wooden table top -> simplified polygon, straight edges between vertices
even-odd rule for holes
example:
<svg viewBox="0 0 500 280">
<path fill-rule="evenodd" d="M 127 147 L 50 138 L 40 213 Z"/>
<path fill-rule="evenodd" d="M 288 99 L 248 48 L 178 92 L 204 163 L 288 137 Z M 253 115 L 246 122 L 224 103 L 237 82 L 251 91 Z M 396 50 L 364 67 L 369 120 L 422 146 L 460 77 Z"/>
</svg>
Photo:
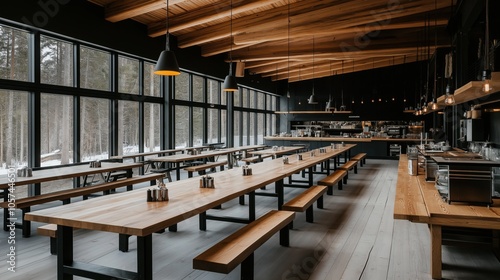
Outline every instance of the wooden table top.
<svg viewBox="0 0 500 280">
<path fill-rule="evenodd" d="M 415 176 L 408 176 L 414 178 L 406 178 L 404 173 L 408 174 L 407 165 L 408 160 L 405 155 L 401 155 L 400 160 L 400 168 L 398 172 L 398 182 L 396 192 L 396 197 L 394 215 L 394 219 L 406 219 L 444 226 L 452 226 L 493 229 L 500 229 L 500 199 L 493 199 L 493 205 L 489 207 L 482 205 L 473 205 L 466 203 L 455 203 L 449 204 L 442 199 L 435 187 L 435 182 L 426 182 L 423 175 Z M 427 218 L 422 218 L 426 212 Z"/>
<path fill-rule="evenodd" d="M 32 173 L 33 177 L 17 177 L 15 185 L 24 185 L 40 183 L 44 182 L 77 177 L 94 174 L 123 170 L 141 167 L 142 163 L 124 163 L 102 162 L 100 168 L 90 168 L 88 164 L 60 167 L 38 170 L 34 170 Z M 8 178 L 2 177 L 0 180 L 0 189 L 7 189 L 9 183 Z"/>
<path fill-rule="evenodd" d="M 279 155 L 288 154 L 302 149 L 305 147 L 299 146 L 281 146 L 283 147 L 278 147 L 278 150 L 273 150 L 273 148 L 265 149 L 263 150 L 253 151 L 248 152 L 253 155 L 266 155 L 271 154 L 277 156 L 275 155 Z"/>
<path fill-rule="evenodd" d="M 168 149 L 166 150 L 155 151 L 149 152 L 138 153 L 123 155 L 119 155 L 110 157 L 110 159 L 120 159 L 135 158 L 143 156 L 157 155 L 162 154 L 166 154 L 180 152 L 186 150 L 184 149 Z"/>
<path fill-rule="evenodd" d="M 25 219 L 39 222 L 50 223 L 79 228 L 112 232 L 140 236 L 145 236 L 180 222 L 230 200 L 285 178 L 298 171 L 325 160 L 334 155 L 345 151 L 351 147 L 346 146 L 341 149 L 334 150 L 311 157 L 304 153 L 304 160 L 294 163 L 291 158 L 290 164 L 284 165 L 282 158 L 251 165 L 253 176 L 243 176 L 241 168 L 237 168 L 210 174 L 214 178 L 215 188 L 199 188 L 199 177 L 185 179 L 167 184 L 170 200 L 166 202 L 146 202 L 146 188 L 77 202 L 27 213 Z"/>
<path fill-rule="evenodd" d="M 187 153 L 182 154 L 178 154 L 172 155 L 153 158 L 150 159 L 150 161 L 161 162 L 179 162 L 195 160 L 200 159 L 217 156 L 225 155 L 239 151 L 236 149 L 238 148 L 225 148 L 227 149 L 222 149 L 207 151 L 205 151 L 201 153 L 196 155 L 186 154 Z"/>
</svg>

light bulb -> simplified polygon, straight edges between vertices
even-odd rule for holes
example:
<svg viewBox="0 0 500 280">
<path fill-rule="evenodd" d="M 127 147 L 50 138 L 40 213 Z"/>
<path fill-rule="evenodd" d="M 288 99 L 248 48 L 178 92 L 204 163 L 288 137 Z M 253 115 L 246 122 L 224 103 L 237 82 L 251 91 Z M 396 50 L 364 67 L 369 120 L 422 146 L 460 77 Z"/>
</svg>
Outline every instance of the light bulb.
<svg viewBox="0 0 500 280">
<path fill-rule="evenodd" d="M 433 102 L 431 108 L 433 110 L 437 110 L 438 108 L 438 106 L 436 102 Z"/>
<path fill-rule="evenodd" d="M 483 85 L 483 89 L 482 87 L 483 92 L 487 93 L 491 91 L 492 89 L 489 82 L 490 82 L 489 80 L 485 80 L 484 84 Z"/>
</svg>

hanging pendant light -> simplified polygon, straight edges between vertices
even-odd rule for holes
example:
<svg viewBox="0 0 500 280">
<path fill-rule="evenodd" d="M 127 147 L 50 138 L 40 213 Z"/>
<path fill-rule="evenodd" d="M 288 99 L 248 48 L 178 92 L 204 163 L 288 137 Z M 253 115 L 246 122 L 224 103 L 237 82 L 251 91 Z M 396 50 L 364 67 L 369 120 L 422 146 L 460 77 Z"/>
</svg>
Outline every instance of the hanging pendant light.
<svg viewBox="0 0 500 280">
<path fill-rule="evenodd" d="M 314 40 L 314 35 L 313 38 L 313 45 L 312 62 L 312 76 L 313 82 L 312 93 L 309 99 L 308 100 L 308 104 L 318 104 L 318 103 L 315 98 L 314 93 L 314 53 L 315 49 Z"/>
<path fill-rule="evenodd" d="M 229 73 L 225 78 L 223 86 L 223 90 L 227 92 L 234 92 L 238 91 L 238 85 L 235 78 L 233 74 L 233 69 L 232 64 L 233 66 L 232 55 L 232 46 L 233 42 L 232 27 L 232 0 L 230 3 L 230 49 L 229 56 L 230 64 Z"/>
<path fill-rule="evenodd" d="M 166 3 L 167 7 L 166 8 L 166 50 L 162 51 L 156 64 L 154 70 L 154 74 L 165 76 L 176 76 L 180 74 L 180 70 L 174 52 L 170 50 L 170 46 L 169 39 L 170 36 L 169 31 L 169 0 L 167 0 Z"/>
<path fill-rule="evenodd" d="M 331 104 L 332 106 L 331 93 L 329 96 L 328 102 L 326 104 L 325 111 L 330 111 L 332 109 Z M 329 65 L 330 67 L 330 71 L 332 79 L 332 82 L 333 80 L 333 76 L 334 78 L 332 70 L 332 63 L 331 60 Z M 332 92 L 333 90 L 333 82 L 332 83 Z"/>
<path fill-rule="evenodd" d="M 486 13 L 485 28 L 485 46 L 484 57 L 485 55 L 484 64 L 484 68 L 485 67 L 482 74 L 482 79 L 484 83 L 482 88 L 483 92 L 488 93 L 493 90 L 492 89 L 490 84 L 491 78 L 491 74 L 489 58 L 489 0 L 486 0 L 485 15 Z"/>
<path fill-rule="evenodd" d="M 449 83 L 446 87 L 445 94 L 445 98 L 444 103 L 449 106 L 455 104 L 455 101 L 453 93 L 451 93 L 451 88 Z"/>
</svg>

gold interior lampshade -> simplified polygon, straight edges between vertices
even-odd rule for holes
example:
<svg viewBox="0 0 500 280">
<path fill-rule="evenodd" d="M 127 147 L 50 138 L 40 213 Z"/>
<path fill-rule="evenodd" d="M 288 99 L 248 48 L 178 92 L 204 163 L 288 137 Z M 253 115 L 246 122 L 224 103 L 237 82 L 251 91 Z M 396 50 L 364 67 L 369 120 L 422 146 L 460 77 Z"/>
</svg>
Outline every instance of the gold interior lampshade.
<svg viewBox="0 0 500 280">
<path fill-rule="evenodd" d="M 165 50 L 163 51 L 162 51 L 156 64 L 154 70 L 154 74 L 166 76 L 175 76 L 180 74 L 180 70 L 174 52 L 169 50 Z"/>
<path fill-rule="evenodd" d="M 232 92 L 238 91 L 238 85 L 236 81 L 236 78 L 231 74 L 233 73 L 229 73 L 225 78 L 223 86 L 223 90 L 225 91 Z"/>
</svg>

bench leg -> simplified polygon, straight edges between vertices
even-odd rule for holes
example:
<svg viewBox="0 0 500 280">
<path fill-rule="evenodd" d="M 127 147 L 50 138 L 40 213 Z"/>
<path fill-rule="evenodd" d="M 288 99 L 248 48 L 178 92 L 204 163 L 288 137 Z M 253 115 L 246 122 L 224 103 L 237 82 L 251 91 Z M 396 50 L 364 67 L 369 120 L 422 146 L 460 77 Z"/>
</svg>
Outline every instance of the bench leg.
<svg viewBox="0 0 500 280">
<path fill-rule="evenodd" d="M 339 179 L 338 186 L 338 190 L 342 190 L 343 188 L 343 183 L 344 179 L 340 180 Z"/>
<path fill-rule="evenodd" d="M 343 180 L 343 184 L 347 184 L 348 175 L 346 173 L 346 176 L 344 176 L 342 182 Z"/>
<path fill-rule="evenodd" d="M 30 237 L 31 225 L 31 221 L 25 220 L 24 217 L 26 213 L 30 212 L 30 207 L 28 207 L 22 209 L 22 231 L 23 237 Z"/>
<path fill-rule="evenodd" d="M 245 199 L 244 195 L 243 195 L 239 197 L 239 204 L 241 205 L 245 205 Z"/>
<path fill-rule="evenodd" d="M 313 212 L 313 205 L 309 206 L 306 210 L 306 221 L 310 223 L 313 223 L 314 219 Z"/>
<path fill-rule="evenodd" d="M 357 163 L 354 167 L 354 173 L 357 174 Z"/>
<path fill-rule="evenodd" d="M 177 232 L 177 224 L 175 224 L 173 225 L 168 228 L 169 230 L 169 232 Z"/>
<path fill-rule="evenodd" d="M 199 214 L 199 229 L 202 231 L 206 231 L 207 223 L 206 224 L 207 219 L 206 216 L 206 212 L 203 212 Z"/>
<path fill-rule="evenodd" d="M 289 227 L 286 227 L 286 226 L 280 230 L 280 245 L 287 247 L 289 247 L 289 240 L 290 242 L 289 233 Z M 293 221 L 289 224 L 293 226 Z"/>
<path fill-rule="evenodd" d="M 252 252 L 241 264 L 241 277 L 239 277 L 243 280 L 253 280 L 254 278 L 254 253 Z"/>
<path fill-rule="evenodd" d="M 124 234 L 119 234 L 119 250 L 123 252 L 128 252 L 129 248 L 129 239 L 130 235 Z"/>
<path fill-rule="evenodd" d="M 50 237 L 50 251 L 51 255 L 56 255 L 57 253 L 57 239 L 52 237 Z"/>
<path fill-rule="evenodd" d="M 323 196 L 320 196 L 317 201 L 317 208 L 319 209 L 323 209 Z"/>
<path fill-rule="evenodd" d="M 192 178 L 193 174 L 193 172 L 189 171 L 188 172 L 188 178 Z"/>
<path fill-rule="evenodd" d="M 327 195 L 333 195 L 333 186 L 328 186 L 327 191 Z"/>
</svg>

